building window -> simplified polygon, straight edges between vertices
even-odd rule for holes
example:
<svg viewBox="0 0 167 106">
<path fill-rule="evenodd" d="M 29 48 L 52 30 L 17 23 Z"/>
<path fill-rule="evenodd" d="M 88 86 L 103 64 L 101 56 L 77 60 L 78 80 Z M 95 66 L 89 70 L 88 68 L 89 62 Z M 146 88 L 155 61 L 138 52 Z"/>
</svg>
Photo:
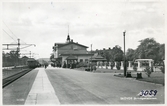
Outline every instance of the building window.
<svg viewBox="0 0 167 106">
<path fill-rule="evenodd" d="M 80 59 L 80 62 L 83 62 L 83 59 Z"/>
<path fill-rule="evenodd" d="M 85 59 L 85 62 L 88 62 L 88 59 Z"/>
</svg>

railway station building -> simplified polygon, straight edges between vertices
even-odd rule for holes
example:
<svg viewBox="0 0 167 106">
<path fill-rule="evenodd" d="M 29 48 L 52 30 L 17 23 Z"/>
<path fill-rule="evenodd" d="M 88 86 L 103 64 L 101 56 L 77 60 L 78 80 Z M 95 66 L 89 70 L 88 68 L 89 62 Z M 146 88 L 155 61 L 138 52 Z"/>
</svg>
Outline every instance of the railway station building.
<svg viewBox="0 0 167 106">
<path fill-rule="evenodd" d="M 89 62 L 91 58 L 94 54 L 92 54 L 89 52 L 87 50 L 88 47 L 84 45 L 80 44 L 76 42 L 73 42 L 73 39 L 70 39 L 69 33 L 66 40 L 66 42 L 62 43 L 55 43 L 53 47 L 53 50 L 54 58 L 56 62 L 57 63 L 61 65 L 61 67 L 65 64 L 74 64 L 78 62 Z"/>
</svg>

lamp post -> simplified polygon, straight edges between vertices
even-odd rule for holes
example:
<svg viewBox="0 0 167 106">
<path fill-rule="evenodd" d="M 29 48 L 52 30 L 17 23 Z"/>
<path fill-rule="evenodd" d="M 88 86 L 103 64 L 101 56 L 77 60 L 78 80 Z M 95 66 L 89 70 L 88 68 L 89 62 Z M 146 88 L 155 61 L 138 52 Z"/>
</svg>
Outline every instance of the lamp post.
<svg viewBox="0 0 167 106">
<path fill-rule="evenodd" d="M 90 71 L 92 71 L 92 43 L 91 46 L 91 60 Z"/>
<path fill-rule="evenodd" d="M 125 50 L 125 35 L 126 31 L 123 32 L 124 40 L 124 76 L 126 76 L 126 63 Z"/>
</svg>

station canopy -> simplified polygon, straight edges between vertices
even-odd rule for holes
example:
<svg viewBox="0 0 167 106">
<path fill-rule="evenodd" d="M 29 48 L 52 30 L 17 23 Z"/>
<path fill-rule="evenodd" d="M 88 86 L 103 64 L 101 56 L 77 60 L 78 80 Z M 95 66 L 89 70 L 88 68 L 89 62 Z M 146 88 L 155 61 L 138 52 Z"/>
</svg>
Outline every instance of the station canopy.
<svg viewBox="0 0 167 106">
<path fill-rule="evenodd" d="M 95 55 L 91 58 L 93 59 L 89 59 L 92 60 L 94 62 L 101 61 L 105 61 L 107 60 L 100 55 Z"/>
<path fill-rule="evenodd" d="M 31 58 L 27 59 L 27 61 L 35 61 L 35 59 L 34 58 Z"/>
<path fill-rule="evenodd" d="M 77 60 L 77 58 L 75 56 L 71 55 L 67 57 L 66 60 Z"/>
<path fill-rule="evenodd" d="M 142 62 L 154 62 L 154 60 L 152 59 L 136 59 L 135 62 L 139 62 L 137 61 Z"/>
</svg>

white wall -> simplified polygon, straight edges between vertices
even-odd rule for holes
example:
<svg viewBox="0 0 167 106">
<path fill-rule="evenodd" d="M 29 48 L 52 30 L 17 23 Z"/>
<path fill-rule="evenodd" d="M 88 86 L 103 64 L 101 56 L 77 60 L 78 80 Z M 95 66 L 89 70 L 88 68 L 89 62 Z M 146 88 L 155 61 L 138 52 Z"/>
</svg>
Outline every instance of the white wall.
<svg viewBox="0 0 167 106">
<path fill-rule="evenodd" d="M 92 56 L 78 56 L 78 62 L 80 62 L 80 58 L 81 60 L 82 58 L 84 63 L 86 58 L 87 59 L 89 60 L 91 57 Z"/>
<path fill-rule="evenodd" d="M 79 57 L 76 56 L 77 59 L 78 57 L 78 62 L 80 62 L 80 58 L 81 60 L 82 58 L 84 63 L 86 58 L 87 60 L 88 58 L 88 62 L 89 60 L 91 57 L 92 56 L 77 56 Z M 62 67 L 65 60 L 66 62 L 67 64 L 67 60 L 65 59 L 69 56 L 62 56 Z"/>
</svg>

